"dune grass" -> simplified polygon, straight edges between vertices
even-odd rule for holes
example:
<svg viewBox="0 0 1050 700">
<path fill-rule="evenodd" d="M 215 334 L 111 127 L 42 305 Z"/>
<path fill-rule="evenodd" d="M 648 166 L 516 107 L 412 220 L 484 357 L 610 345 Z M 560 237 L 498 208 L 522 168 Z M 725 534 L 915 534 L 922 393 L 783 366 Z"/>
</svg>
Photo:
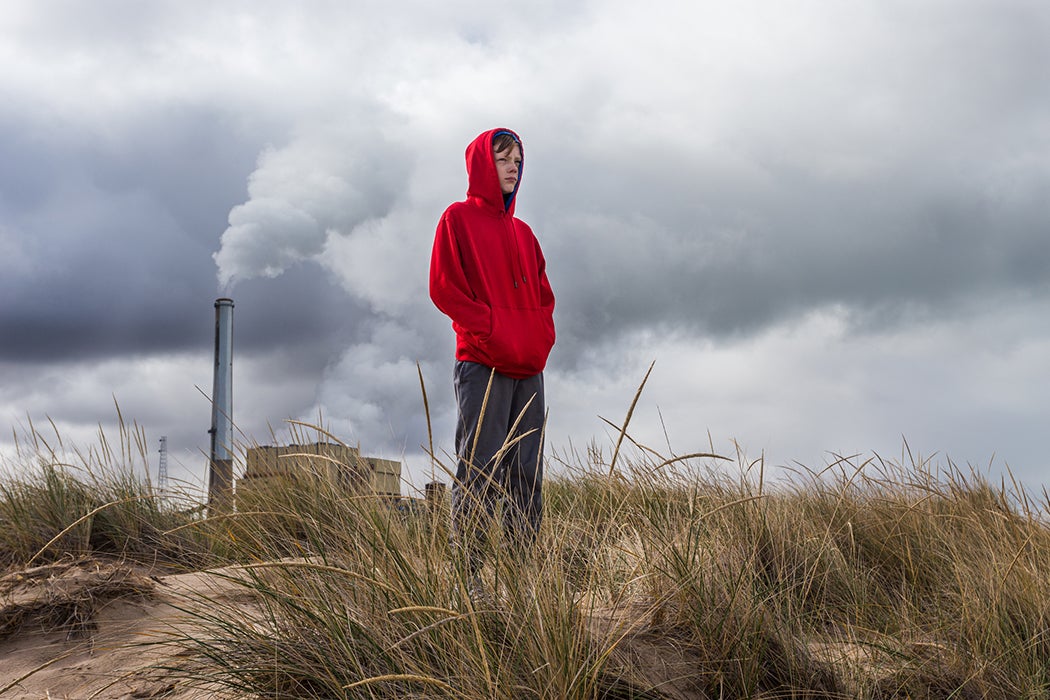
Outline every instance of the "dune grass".
<svg viewBox="0 0 1050 700">
<path fill-rule="evenodd" d="M 121 418 L 118 436 L 112 440 L 100 429 L 97 444 L 86 449 L 65 445 L 56 429 L 49 436 L 31 424 L 27 439 L 20 443 L 16 463 L 0 465 L 0 557 L 0 568 L 47 564 L 62 558 L 98 555 L 121 557 L 146 564 L 171 565 L 180 568 L 196 568 L 208 564 L 212 537 L 203 531 L 167 532 L 203 516 L 195 500 L 175 491 L 162 495 L 147 478 L 150 470 L 144 432 L 136 425 L 126 425 Z"/>
<path fill-rule="evenodd" d="M 1050 695 L 1050 535 L 1045 494 L 1037 501 L 1019 485 L 907 455 L 900 460 L 847 458 L 820 470 L 797 469 L 772 480 L 762 464 L 708 454 L 665 457 L 626 439 L 607 452 L 598 446 L 553 457 L 545 487 L 546 513 L 540 540 L 528 556 L 503 551 L 494 538 L 484 575 L 494 593 L 492 601 L 470 601 L 461 567 L 447 542 L 446 506 L 399 508 L 377 498 L 347 493 L 317 479 L 243 496 L 235 512 L 217 517 L 175 506 L 139 477 L 146 459 L 134 431 L 123 431 L 118 446 L 71 454 L 38 442 L 28 463 L 0 484 L 0 561 L 9 570 L 66 556 L 105 555 L 188 570 L 216 566 L 243 594 L 190 605 L 195 626 L 178 640 L 188 655 L 169 672 L 238 697 L 283 698 L 1032 698 Z"/>
</svg>

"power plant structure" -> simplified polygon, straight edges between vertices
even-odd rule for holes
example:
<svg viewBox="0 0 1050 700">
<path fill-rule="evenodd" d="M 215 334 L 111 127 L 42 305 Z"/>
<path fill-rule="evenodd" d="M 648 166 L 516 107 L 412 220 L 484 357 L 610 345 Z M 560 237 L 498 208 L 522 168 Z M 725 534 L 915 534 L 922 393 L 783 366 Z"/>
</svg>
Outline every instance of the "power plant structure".
<svg viewBox="0 0 1050 700">
<path fill-rule="evenodd" d="M 401 462 L 362 456 L 358 448 L 330 442 L 317 442 L 304 445 L 270 446 L 253 447 L 247 450 L 245 473 L 237 482 L 237 497 L 262 490 L 290 488 L 310 483 L 327 485 L 351 495 L 371 494 L 393 500 L 400 500 Z"/>
<path fill-rule="evenodd" d="M 268 446 L 249 447 L 245 454 L 245 472 L 236 484 L 237 496 L 256 494 L 268 489 L 287 489 L 302 485 L 323 483 L 346 491 L 348 495 L 372 494 L 395 501 L 400 499 L 401 465 L 398 461 L 362 456 L 358 448 L 331 442 L 318 442 L 304 445 Z M 215 357 L 212 401 L 211 444 L 209 461 L 207 509 L 210 515 L 230 512 L 235 508 L 234 474 L 233 371 L 233 299 L 223 297 L 215 300 Z M 162 438 L 162 464 L 166 481 L 166 438 Z"/>
<path fill-rule="evenodd" d="M 233 299 L 220 298 L 215 301 L 215 359 L 213 380 L 211 436 L 208 487 L 208 514 L 231 511 L 233 498 L 233 428 L 232 369 Z"/>
</svg>

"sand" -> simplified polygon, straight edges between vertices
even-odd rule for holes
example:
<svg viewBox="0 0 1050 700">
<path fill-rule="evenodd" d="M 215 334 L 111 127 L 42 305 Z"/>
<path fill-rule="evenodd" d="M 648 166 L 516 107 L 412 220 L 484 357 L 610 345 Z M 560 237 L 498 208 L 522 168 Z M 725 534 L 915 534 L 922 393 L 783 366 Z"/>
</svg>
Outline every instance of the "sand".
<svg viewBox="0 0 1050 700">
<path fill-rule="evenodd" d="M 196 633 L 185 610 L 195 604 L 195 595 L 204 592 L 213 600 L 237 601 L 239 588 L 220 570 L 164 576 L 139 565 L 95 559 L 70 560 L 0 576 L 0 698 L 167 698 L 175 700 L 193 700 L 216 697 L 216 692 L 194 686 L 176 670 L 187 665 L 188 657 L 173 640 L 178 635 Z"/>
</svg>

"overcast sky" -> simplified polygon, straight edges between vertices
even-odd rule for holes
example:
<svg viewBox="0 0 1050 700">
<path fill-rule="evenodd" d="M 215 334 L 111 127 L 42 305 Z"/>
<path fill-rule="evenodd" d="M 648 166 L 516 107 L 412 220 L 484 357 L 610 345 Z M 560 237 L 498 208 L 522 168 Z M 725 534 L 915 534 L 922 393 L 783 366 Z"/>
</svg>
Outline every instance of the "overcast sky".
<svg viewBox="0 0 1050 700">
<path fill-rule="evenodd" d="M 464 147 L 478 132 L 498 126 L 514 128 L 524 140 L 525 164 L 517 211 L 541 239 L 556 300 L 557 343 L 548 365 L 549 453 L 615 442 L 600 417 L 621 422 L 650 363 L 656 363 L 631 424 L 633 437 L 667 454 L 708 450 L 818 469 L 843 454 L 900 459 L 906 443 L 915 456 L 1012 474 L 1040 489 L 1046 472 L 1050 393 L 1050 5 L 1042 0 L 555 1 L 527 2 L 170 2 L 9 0 L 0 7 L 0 421 L 0 453 L 11 454 L 14 437 L 53 420 L 64 441 L 89 446 L 122 415 L 145 430 L 154 466 L 159 436 L 168 436 L 172 477 L 203 482 L 210 416 L 215 298 L 234 298 L 234 422 L 249 440 L 287 439 L 286 419 L 321 420 L 334 434 L 376 456 L 401 459 L 417 489 L 431 477 L 417 362 L 426 382 L 437 451 L 452 451 L 452 330 L 427 297 L 427 275 L 434 228 L 444 207 L 465 195 Z"/>
</svg>

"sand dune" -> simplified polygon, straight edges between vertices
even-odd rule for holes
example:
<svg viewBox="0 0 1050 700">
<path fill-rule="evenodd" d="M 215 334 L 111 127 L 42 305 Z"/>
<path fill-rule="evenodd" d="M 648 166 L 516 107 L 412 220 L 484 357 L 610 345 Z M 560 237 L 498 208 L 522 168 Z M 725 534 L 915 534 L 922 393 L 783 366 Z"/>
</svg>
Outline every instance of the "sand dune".
<svg viewBox="0 0 1050 700">
<path fill-rule="evenodd" d="M 185 700 L 212 697 L 213 692 L 191 685 L 174 670 L 188 661 L 173 641 L 178 635 L 193 633 L 186 610 L 199 603 L 196 597 L 203 592 L 213 601 L 237 602 L 238 588 L 222 570 L 162 576 L 139 565 L 95 559 L 69 560 L 0 576 L 0 698 L 167 698 Z"/>
</svg>

